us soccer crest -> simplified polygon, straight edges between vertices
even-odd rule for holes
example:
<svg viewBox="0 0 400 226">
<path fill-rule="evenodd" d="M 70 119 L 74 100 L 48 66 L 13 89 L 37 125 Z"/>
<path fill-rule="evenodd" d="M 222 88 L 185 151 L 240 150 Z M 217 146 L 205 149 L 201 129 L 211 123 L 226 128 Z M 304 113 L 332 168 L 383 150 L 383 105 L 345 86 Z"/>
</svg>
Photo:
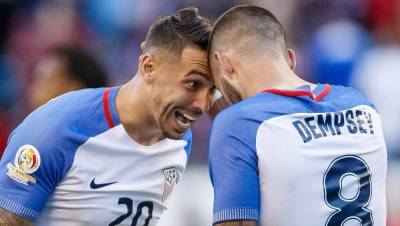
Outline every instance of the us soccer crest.
<svg viewBox="0 0 400 226">
<path fill-rule="evenodd" d="M 172 191 L 174 187 L 174 186 L 178 181 L 178 174 L 174 166 L 170 168 L 167 168 L 162 170 L 163 174 L 165 178 L 164 188 L 162 200 L 163 202 L 168 198 Z"/>
<path fill-rule="evenodd" d="M 41 159 L 38 150 L 34 146 L 30 145 L 25 145 L 20 147 L 17 152 L 15 157 L 14 164 L 8 163 L 7 166 L 8 170 L 7 175 L 12 179 L 16 181 L 25 185 L 28 185 L 28 182 L 36 183 L 36 178 L 29 175 L 33 173 L 40 167 Z"/>
</svg>

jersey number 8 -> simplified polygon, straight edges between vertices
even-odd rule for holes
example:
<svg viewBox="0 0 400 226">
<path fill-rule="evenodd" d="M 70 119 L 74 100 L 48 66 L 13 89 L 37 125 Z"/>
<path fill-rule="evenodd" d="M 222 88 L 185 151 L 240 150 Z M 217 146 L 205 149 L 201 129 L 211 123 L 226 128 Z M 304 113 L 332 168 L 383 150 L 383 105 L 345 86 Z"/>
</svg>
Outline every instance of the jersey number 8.
<svg viewBox="0 0 400 226">
<path fill-rule="evenodd" d="M 335 226 L 342 225 L 347 221 L 353 219 L 359 221 L 362 226 L 369 226 L 373 225 L 372 211 L 367 208 L 371 198 L 372 187 L 371 182 L 371 174 L 368 166 L 366 162 L 358 156 L 348 155 L 339 157 L 332 161 L 325 173 L 323 180 L 325 201 L 328 206 L 335 210 L 328 218 L 324 226 Z M 357 178 L 358 182 L 357 193 L 353 198 L 344 198 L 342 194 L 343 179 L 349 175 Z"/>
</svg>

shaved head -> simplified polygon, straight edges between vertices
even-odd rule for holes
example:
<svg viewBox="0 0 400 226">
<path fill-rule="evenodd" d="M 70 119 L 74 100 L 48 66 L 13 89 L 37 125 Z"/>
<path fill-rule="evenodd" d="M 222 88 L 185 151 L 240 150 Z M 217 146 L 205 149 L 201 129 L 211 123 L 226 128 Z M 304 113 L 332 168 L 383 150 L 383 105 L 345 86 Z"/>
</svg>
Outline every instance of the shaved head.
<svg viewBox="0 0 400 226">
<path fill-rule="evenodd" d="M 257 56 L 257 53 L 263 54 L 265 53 L 273 55 L 280 54 L 286 55 L 287 50 L 285 33 L 283 27 L 274 15 L 269 11 L 263 8 L 255 6 L 237 6 L 232 8 L 219 17 L 215 24 L 210 36 L 209 47 L 209 56 L 216 51 L 224 51 L 233 47 L 234 50 L 240 52 L 240 54 Z"/>
</svg>

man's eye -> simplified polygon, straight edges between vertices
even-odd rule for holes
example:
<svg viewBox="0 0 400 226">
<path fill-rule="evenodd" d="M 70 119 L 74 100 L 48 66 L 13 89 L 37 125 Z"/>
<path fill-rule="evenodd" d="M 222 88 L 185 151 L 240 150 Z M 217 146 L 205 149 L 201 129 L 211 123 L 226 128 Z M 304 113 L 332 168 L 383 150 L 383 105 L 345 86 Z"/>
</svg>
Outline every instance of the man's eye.
<svg viewBox="0 0 400 226">
<path fill-rule="evenodd" d="M 198 89 L 199 85 L 200 85 L 199 82 L 193 81 L 189 82 L 187 82 L 187 86 L 191 89 L 194 90 Z"/>
</svg>

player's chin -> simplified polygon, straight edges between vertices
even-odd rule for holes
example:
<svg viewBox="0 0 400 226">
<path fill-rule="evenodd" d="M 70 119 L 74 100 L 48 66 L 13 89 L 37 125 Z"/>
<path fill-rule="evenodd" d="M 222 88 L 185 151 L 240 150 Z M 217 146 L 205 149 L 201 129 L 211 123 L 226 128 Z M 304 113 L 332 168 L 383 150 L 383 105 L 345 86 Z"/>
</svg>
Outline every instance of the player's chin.
<svg viewBox="0 0 400 226">
<path fill-rule="evenodd" d="M 183 131 L 179 131 L 173 128 L 161 128 L 162 132 L 164 136 L 170 139 L 172 139 L 176 140 L 181 139 L 187 130 L 187 129 Z"/>
<path fill-rule="evenodd" d="M 177 121 L 174 117 L 170 117 L 166 122 L 162 123 L 161 124 L 161 130 L 164 136 L 170 139 L 181 139 L 186 132 L 189 127 L 190 129 L 190 126 L 188 125 L 183 125 Z"/>
</svg>

